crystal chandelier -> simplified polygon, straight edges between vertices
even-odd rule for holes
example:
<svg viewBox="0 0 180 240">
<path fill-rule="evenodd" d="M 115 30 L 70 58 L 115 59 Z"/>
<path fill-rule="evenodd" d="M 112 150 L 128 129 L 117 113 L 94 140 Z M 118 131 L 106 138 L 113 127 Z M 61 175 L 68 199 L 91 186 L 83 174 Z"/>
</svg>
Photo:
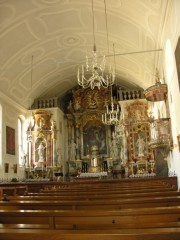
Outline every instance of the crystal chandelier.
<svg viewBox="0 0 180 240">
<path fill-rule="evenodd" d="M 114 125 L 118 124 L 120 117 L 120 110 L 119 105 L 113 97 L 111 97 L 111 103 L 106 105 L 106 111 L 103 115 L 102 113 L 102 122 L 107 125 Z"/>
<path fill-rule="evenodd" d="M 86 88 L 91 87 L 89 88 L 94 89 L 96 86 L 99 90 L 101 87 L 107 88 L 113 85 L 114 83 L 115 77 L 115 73 L 114 66 L 109 65 L 107 68 L 106 64 L 106 57 L 105 55 L 101 56 L 98 56 L 96 49 L 95 37 L 94 24 L 94 13 L 93 0 L 92 1 L 92 5 L 93 25 L 93 36 L 94 42 L 93 47 L 92 56 L 89 60 L 88 56 L 86 56 L 86 63 L 82 65 L 82 66 L 78 68 L 77 77 L 78 83 L 81 87 Z M 106 26 L 106 30 L 108 33 L 107 28 L 107 20 L 106 7 L 105 0 L 104 1 L 105 6 Z"/>
<path fill-rule="evenodd" d="M 108 102 L 106 106 L 106 111 L 103 115 L 102 113 L 102 122 L 107 125 L 117 125 L 119 123 L 120 119 L 120 108 L 117 100 L 114 96 L 113 98 L 112 90 L 112 86 L 111 89 L 111 101 L 108 105 Z M 116 87 L 116 91 L 118 91 L 117 89 L 117 85 Z"/>
<path fill-rule="evenodd" d="M 119 123 L 120 119 L 120 108 L 118 102 L 118 93 L 117 82 L 116 85 L 116 91 L 117 99 L 113 98 L 112 87 L 111 85 L 111 100 L 110 104 L 107 104 L 106 107 L 106 111 L 103 115 L 102 113 L 102 122 L 107 125 L 117 125 Z M 113 43 L 114 57 L 114 66 L 116 66 L 115 61 L 115 54 L 114 45 Z"/>
</svg>

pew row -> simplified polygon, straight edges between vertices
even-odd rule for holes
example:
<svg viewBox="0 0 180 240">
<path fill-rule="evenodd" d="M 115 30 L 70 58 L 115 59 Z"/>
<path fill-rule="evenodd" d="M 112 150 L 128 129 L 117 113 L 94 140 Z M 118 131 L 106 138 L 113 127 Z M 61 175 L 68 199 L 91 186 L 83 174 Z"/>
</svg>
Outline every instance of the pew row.
<svg viewBox="0 0 180 240">
<path fill-rule="evenodd" d="M 33 193 L 39 192 L 47 187 L 51 188 L 55 187 L 63 189 L 79 189 L 94 188 L 98 188 L 113 189 L 114 187 L 118 187 L 120 188 L 124 186 L 130 186 L 134 187 L 147 186 L 151 187 L 157 185 L 158 187 L 158 185 L 162 187 L 164 186 L 178 190 L 177 182 L 177 178 L 178 177 L 175 176 L 171 177 L 164 177 L 144 178 L 135 178 L 115 179 L 110 179 L 102 180 L 91 182 L 92 181 L 80 182 L 73 182 L 75 181 L 69 182 L 48 182 L 44 181 L 34 182 L 26 182 L 12 183 L 14 182 L 8 183 L 0 183 L 0 188 L 5 187 L 28 186 L 27 187 L 29 192 L 35 192 Z"/>
<path fill-rule="evenodd" d="M 43 240 L 85 240 L 114 240 L 153 240 L 157 239 L 164 240 L 180 240 L 180 229 L 171 227 L 172 228 L 163 228 L 158 228 L 139 229 L 107 230 L 90 230 L 92 231 L 82 230 L 71 231 L 69 230 L 62 230 L 32 229 L 0 229 L 0 240 L 27 240 L 38 239 L 43 238 Z"/>
<path fill-rule="evenodd" d="M 84 195 L 91 194 L 99 194 L 101 193 L 105 195 L 107 194 L 107 191 L 113 193 L 122 193 L 120 194 L 127 193 L 134 193 L 153 192 L 160 192 L 173 191 L 177 191 L 172 188 L 166 188 L 149 186 L 147 187 L 142 187 L 132 188 L 134 187 L 128 188 L 122 188 L 114 189 L 113 187 L 110 189 L 96 189 L 91 186 L 90 188 L 86 189 L 79 189 L 75 190 L 69 189 L 64 190 L 60 189 L 44 190 L 40 190 L 42 191 L 34 193 L 30 192 L 26 194 L 33 196 L 40 195 L 45 195 L 47 196 L 48 194 L 53 195 L 53 194 L 57 195 L 61 195 L 65 196 L 70 195 L 77 195 L 82 194 L 80 195 L 86 194 Z"/>
<path fill-rule="evenodd" d="M 146 238 L 146 240 L 153 240 L 157 238 L 164 240 L 180 239 L 180 196 L 175 182 L 175 178 L 162 179 L 149 179 L 143 180 L 125 181 L 105 182 L 93 182 L 62 184 L 50 184 L 42 185 L 38 192 L 30 192 L 23 196 L 14 195 L 2 197 L 3 201 L 0 202 L 0 239 L 9 240 L 29 239 L 43 237 L 44 240 L 49 239 L 55 240 L 58 239 L 79 240 L 86 239 L 103 239 L 112 240 L 117 239 L 124 240 L 138 240 Z"/>
<path fill-rule="evenodd" d="M 146 186 L 125 186 L 122 187 L 118 186 L 113 186 L 109 189 L 110 188 L 101 187 L 91 186 L 84 188 L 79 188 L 75 189 L 75 188 L 70 189 L 66 188 L 65 189 L 54 187 L 48 189 L 47 187 L 43 189 L 40 190 L 40 192 L 41 193 L 45 193 L 58 192 L 63 194 L 74 193 L 81 193 L 96 192 L 101 192 L 110 191 L 114 192 L 131 191 L 175 191 L 175 189 L 171 187 L 161 186 L 149 186 L 150 185 Z M 39 193 L 39 192 L 35 193 L 31 193 L 33 194 L 35 194 Z"/>
<path fill-rule="evenodd" d="M 153 240 L 157 239 L 162 240 L 179 240 L 180 234 L 180 230 L 176 228 L 158 228 L 154 229 L 148 228 L 150 229 L 142 229 L 112 230 L 90 230 L 92 231 L 82 230 L 74 231 L 58 230 L 54 231 L 54 230 L 41 229 L 35 230 L 37 229 L 0 229 L 0 239 L 5 240 L 29 240 L 43 238 L 43 240 L 81 240 L 97 240 L 101 239 L 106 240 L 141 240 L 139 239 Z"/>
<path fill-rule="evenodd" d="M 163 198 L 176 197 L 180 196 L 180 192 L 176 191 L 170 191 L 150 192 L 145 192 L 147 191 L 141 192 L 133 192 L 133 190 L 130 194 L 129 192 L 125 193 L 124 192 L 120 193 L 113 193 L 109 191 L 105 192 L 107 193 L 96 193 L 96 195 L 93 191 L 91 194 L 82 194 L 68 195 L 64 195 L 57 193 L 42 193 L 32 194 L 24 196 L 6 196 L 5 194 L 1 200 L 5 202 L 8 201 L 8 202 L 17 201 L 62 201 L 60 202 L 74 201 L 78 202 L 79 201 L 90 201 L 99 200 L 103 201 L 116 200 L 116 201 L 122 199 L 134 199 L 138 200 L 142 203 L 143 199 L 141 201 L 141 198 L 147 198 L 147 197 L 152 198 L 162 197 Z"/>
<path fill-rule="evenodd" d="M 167 178 L 166 181 L 160 181 L 160 179 L 151 181 L 151 179 L 146 179 L 146 181 L 120 181 L 116 182 L 116 181 L 107 182 L 103 182 L 99 181 L 100 182 L 94 182 L 78 183 L 74 182 L 70 184 L 67 184 L 61 183 L 53 185 L 54 184 L 49 185 L 49 184 L 44 185 L 40 190 L 40 191 L 57 190 L 68 190 L 75 191 L 79 190 L 79 191 L 91 189 L 100 190 L 109 190 L 114 189 L 112 190 L 128 189 L 126 190 L 135 189 L 144 188 L 148 189 L 149 187 L 154 188 L 166 188 L 174 190 L 177 190 L 177 186 L 175 182 L 175 179 Z"/>
<path fill-rule="evenodd" d="M 176 191 L 172 191 L 159 189 L 153 190 L 155 189 L 150 189 L 146 190 L 134 190 L 128 191 L 124 190 L 116 192 L 112 191 L 94 191 L 82 192 L 78 192 L 74 193 L 70 192 L 66 194 L 66 193 L 57 192 L 39 193 L 29 193 L 25 196 L 17 196 L 13 198 L 25 198 L 23 199 L 30 197 L 36 199 L 46 197 L 47 199 L 51 197 L 58 197 L 58 198 L 63 200 L 72 199 L 94 199 L 120 198 L 125 198 L 133 196 L 133 197 L 138 196 L 149 195 L 154 196 L 152 195 L 164 196 L 162 195 L 166 196 L 169 194 L 170 196 L 175 195 L 180 195 L 180 192 Z"/>
<path fill-rule="evenodd" d="M 145 208 L 159 207 L 180 206 L 180 196 L 166 196 L 155 196 L 143 197 L 141 196 L 133 198 L 132 196 L 128 198 L 124 198 L 114 199 L 113 197 L 108 199 L 91 199 L 81 200 L 83 199 L 75 200 L 62 200 L 55 197 L 51 197 L 51 199 L 41 198 L 41 200 L 37 200 L 33 198 L 29 199 L 28 198 L 21 200 L 16 199 L 8 201 L 0 201 L 0 209 L 3 210 L 92 210 L 115 210 L 131 208 L 142 208 L 147 207 Z"/>
<path fill-rule="evenodd" d="M 157 228 L 160 226 L 162 227 L 180 227 L 180 206 L 173 206 L 171 207 L 163 207 L 143 208 L 139 209 L 131 208 L 127 209 L 102 211 L 98 210 L 42 210 L 10 210 L 8 211 L 0 210 L 0 228 L 19 228 L 50 229 L 73 230 L 77 230 L 84 229 L 84 230 L 117 229 Z"/>
</svg>

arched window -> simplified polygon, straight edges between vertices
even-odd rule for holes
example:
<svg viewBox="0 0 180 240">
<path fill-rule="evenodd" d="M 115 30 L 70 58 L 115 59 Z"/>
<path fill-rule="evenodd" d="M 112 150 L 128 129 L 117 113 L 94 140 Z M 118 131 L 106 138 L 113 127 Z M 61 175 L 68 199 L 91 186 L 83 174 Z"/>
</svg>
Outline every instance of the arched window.
<svg viewBox="0 0 180 240">
<path fill-rule="evenodd" d="M 170 40 L 167 40 L 165 50 L 165 65 L 167 80 L 168 82 L 171 81 L 173 75 L 174 67 L 174 58 L 173 54 Z"/>
<path fill-rule="evenodd" d="M 25 120 L 24 122 L 24 118 L 23 116 L 19 116 L 18 119 L 18 147 L 19 159 L 19 163 L 20 165 L 24 164 L 24 157 L 26 153 L 26 146 L 25 135 L 24 124 Z"/>
<path fill-rule="evenodd" d="M 180 87 L 180 37 L 179 37 L 176 48 L 175 53 L 176 67 L 178 79 L 179 85 L 179 89 Z"/>
</svg>

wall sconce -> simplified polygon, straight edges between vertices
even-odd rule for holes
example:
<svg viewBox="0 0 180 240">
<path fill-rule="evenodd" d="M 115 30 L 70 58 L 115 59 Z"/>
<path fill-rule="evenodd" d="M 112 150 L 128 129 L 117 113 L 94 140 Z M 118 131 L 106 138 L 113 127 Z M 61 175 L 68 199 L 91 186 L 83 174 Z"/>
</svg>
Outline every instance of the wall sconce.
<svg viewBox="0 0 180 240">
<path fill-rule="evenodd" d="M 177 138 L 179 149 L 179 153 L 180 151 L 180 134 L 179 135 L 178 133 Z"/>
</svg>

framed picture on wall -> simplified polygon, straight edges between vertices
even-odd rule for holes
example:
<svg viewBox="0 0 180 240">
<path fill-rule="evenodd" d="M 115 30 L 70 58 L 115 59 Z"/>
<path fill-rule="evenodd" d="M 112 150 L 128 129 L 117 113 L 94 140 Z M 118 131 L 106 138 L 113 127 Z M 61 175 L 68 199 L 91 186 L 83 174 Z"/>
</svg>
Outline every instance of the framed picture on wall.
<svg viewBox="0 0 180 240">
<path fill-rule="evenodd" d="M 15 155 L 15 129 L 12 128 L 8 126 L 6 126 L 6 153 L 8 154 Z"/>
</svg>

